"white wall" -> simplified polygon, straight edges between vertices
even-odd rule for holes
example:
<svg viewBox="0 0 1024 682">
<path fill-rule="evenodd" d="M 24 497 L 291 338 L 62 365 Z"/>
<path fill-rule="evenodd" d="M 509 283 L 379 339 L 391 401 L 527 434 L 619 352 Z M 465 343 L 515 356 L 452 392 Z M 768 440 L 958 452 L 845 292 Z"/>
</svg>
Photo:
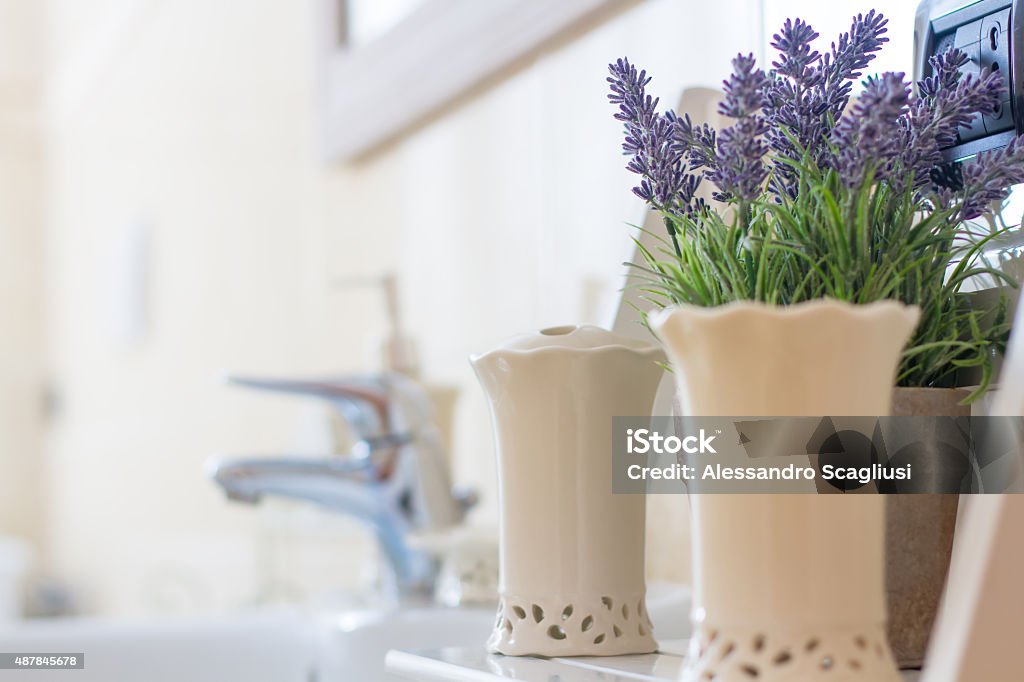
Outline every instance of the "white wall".
<svg viewBox="0 0 1024 682">
<path fill-rule="evenodd" d="M 42 296 L 42 148 L 38 120 L 41 55 L 38 5 L 17 0 L 1 0 L 0 5 L 0 312 L 0 508 L 0 536 L 11 535 L 38 542 L 41 531 L 40 480 L 43 407 Z"/>
<path fill-rule="evenodd" d="M 492 449 L 486 412 L 465 357 L 521 330 L 597 316 L 599 294 L 613 295 L 629 246 L 627 224 L 643 217 L 618 151 L 619 127 L 605 98 L 605 64 L 623 53 L 653 70 L 656 90 L 671 103 L 683 85 L 719 83 L 734 52 L 754 46 L 761 32 L 750 0 L 705 3 L 652 0 L 535 63 L 364 163 L 327 169 L 316 159 L 311 3 L 270 0 L 106 0 L 85 11 L 77 0 L 51 0 L 47 6 L 46 163 L 48 362 L 64 406 L 50 433 L 45 499 L 50 567 L 80 589 L 89 610 L 117 614 L 230 608 L 272 594 L 313 591 L 353 583 L 370 542 L 354 524 L 283 504 L 259 510 L 227 504 L 202 474 L 209 454 L 287 451 L 314 408 L 296 402 L 224 389 L 216 379 L 224 367 L 279 374 L 361 370 L 385 323 L 376 296 L 331 288 L 338 276 L 398 271 L 410 329 L 419 337 L 427 376 L 463 387 L 456 438 L 457 479 L 485 494 L 475 522 L 494 522 Z M 109 311 L 118 305 L 110 275 L 125 231 L 140 222 L 151 234 L 147 323 L 142 338 L 126 345 L 110 330 Z M 653 562 L 671 576 L 681 570 L 670 554 Z"/>
</svg>

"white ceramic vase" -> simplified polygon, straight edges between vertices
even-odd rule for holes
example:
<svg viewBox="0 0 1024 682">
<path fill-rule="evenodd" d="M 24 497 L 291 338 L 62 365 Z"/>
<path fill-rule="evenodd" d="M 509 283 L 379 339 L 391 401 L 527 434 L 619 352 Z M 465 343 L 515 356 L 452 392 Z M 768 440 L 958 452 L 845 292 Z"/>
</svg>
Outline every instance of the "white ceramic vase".
<svg viewBox="0 0 1024 682">
<path fill-rule="evenodd" d="M 900 679 L 886 639 L 884 567 L 884 498 L 878 495 L 760 495 L 700 494 L 691 496 L 693 522 L 694 634 L 682 679 L 687 682 L 867 681 L 894 682 Z M 652 315 L 652 326 L 664 343 L 676 376 L 679 400 L 684 416 L 871 416 L 888 414 L 899 356 L 918 320 L 918 309 L 890 301 L 861 305 L 824 300 L 783 307 L 743 302 L 715 308 L 677 307 Z"/>
<path fill-rule="evenodd" d="M 517 337 L 489 352 L 471 359 L 489 402 L 497 446 L 500 519 L 500 604 L 495 628 L 488 642 L 489 651 L 512 655 L 610 655 L 651 652 L 656 648 L 645 604 L 644 546 L 645 496 L 612 493 L 612 417 L 649 414 L 663 371 L 656 362 L 664 357 L 656 345 L 639 343 L 593 326 L 566 326 Z"/>
</svg>

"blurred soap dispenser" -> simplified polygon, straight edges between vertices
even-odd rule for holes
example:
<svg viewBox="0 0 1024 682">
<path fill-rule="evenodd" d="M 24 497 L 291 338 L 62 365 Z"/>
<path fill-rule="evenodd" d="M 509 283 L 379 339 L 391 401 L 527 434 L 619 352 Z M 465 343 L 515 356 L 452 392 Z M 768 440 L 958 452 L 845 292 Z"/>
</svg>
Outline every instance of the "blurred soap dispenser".
<svg viewBox="0 0 1024 682">
<path fill-rule="evenodd" d="M 497 603 L 499 551 L 496 528 L 462 524 L 434 532 L 418 534 L 409 540 L 413 545 L 434 556 L 440 566 L 434 589 L 434 599 L 438 604 L 451 607 L 477 605 L 492 606 Z M 423 380 L 415 340 L 406 333 L 402 322 L 397 278 L 391 273 L 379 277 L 349 278 L 339 282 L 340 287 L 379 287 L 383 295 L 389 328 L 383 339 L 376 343 L 374 353 L 379 352 L 381 371 L 398 372 L 413 379 L 424 389 L 433 407 L 435 424 L 445 453 L 449 471 L 453 470 L 452 451 L 452 438 L 455 404 L 458 394 L 457 386 Z"/>
<path fill-rule="evenodd" d="M 393 273 L 386 273 L 380 276 L 350 277 L 339 280 L 336 285 L 341 289 L 378 288 L 383 296 L 388 327 L 383 338 L 374 345 L 379 351 L 379 370 L 399 372 L 417 381 L 428 394 L 435 412 L 436 426 L 451 467 L 452 440 L 455 404 L 458 396 L 458 388 L 454 385 L 427 381 L 423 380 L 417 347 L 414 339 L 406 333 L 402 320 L 397 276 Z"/>
</svg>

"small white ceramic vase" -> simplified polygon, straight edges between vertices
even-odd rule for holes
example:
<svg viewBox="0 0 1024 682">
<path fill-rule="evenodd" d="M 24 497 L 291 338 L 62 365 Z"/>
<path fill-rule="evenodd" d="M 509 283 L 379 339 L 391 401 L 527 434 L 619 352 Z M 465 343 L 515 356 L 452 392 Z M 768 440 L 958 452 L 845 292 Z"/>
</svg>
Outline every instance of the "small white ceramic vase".
<svg viewBox="0 0 1024 682">
<path fill-rule="evenodd" d="M 899 676 L 886 639 L 884 567 L 884 498 L 878 495 L 750 494 L 699 494 L 691 496 L 693 520 L 694 634 L 682 679 L 686 682 L 898 681 Z M 677 307 L 652 315 L 652 326 L 664 343 L 674 369 L 683 414 L 698 416 L 872 416 L 888 414 L 900 353 L 917 323 L 918 309 L 890 301 L 861 305 L 825 300 L 784 307 L 739 302 L 716 308 Z"/>
<path fill-rule="evenodd" d="M 593 326 L 567 326 L 516 337 L 489 352 L 471 359 L 489 402 L 497 446 L 500 519 L 500 601 L 496 625 L 488 643 L 489 651 L 512 655 L 611 655 L 652 652 L 656 649 L 645 604 L 644 546 L 645 496 L 612 493 L 612 417 L 649 415 L 663 371 L 656 362 L 664 357 L 656 345 L 639 343 Z"/>
</svg>

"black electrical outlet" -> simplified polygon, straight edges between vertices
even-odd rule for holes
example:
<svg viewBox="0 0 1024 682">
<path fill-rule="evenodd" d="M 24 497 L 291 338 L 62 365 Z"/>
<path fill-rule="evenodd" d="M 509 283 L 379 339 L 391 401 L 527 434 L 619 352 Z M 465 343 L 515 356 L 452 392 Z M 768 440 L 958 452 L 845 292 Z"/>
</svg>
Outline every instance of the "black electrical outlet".
<svg viewBox="0 0 1024 682">
<path fill-rule="evenodd" d="M 929 58 L 955 47 L 967 53 L 969 60 L 961 72 L 978 74 L 983 68 L 1003 72 L 1008 88 L 1007 95 L 995 111 L 976 117 L 969 126 L 961 127 L 956 145 L 943 151 L 946 160 L 953 162 L 971 157 L 980 152 L 1005 146 L 1013 137 L 1024 132 L 1024 6 L 1024 0 L 980 0 L 973 2 L 961 0 L 924 0 L 918 5 L 914 39 L 915 59 L 915 81 L 930 75 Z"/>
</svg>

